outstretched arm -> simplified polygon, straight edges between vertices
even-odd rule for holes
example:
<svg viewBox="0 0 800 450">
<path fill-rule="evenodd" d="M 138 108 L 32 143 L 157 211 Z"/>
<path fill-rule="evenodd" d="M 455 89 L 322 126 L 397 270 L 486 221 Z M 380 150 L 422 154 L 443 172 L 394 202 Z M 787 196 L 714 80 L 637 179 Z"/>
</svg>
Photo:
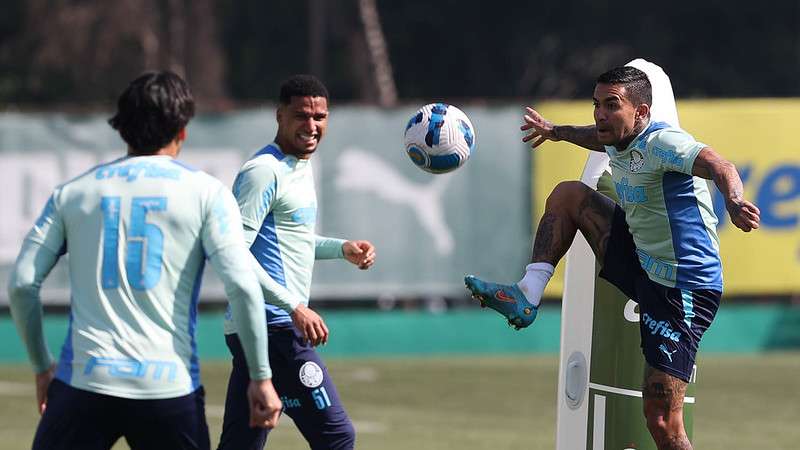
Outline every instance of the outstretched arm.
<svg viewBox="0 0 800 450">
<path fill-rule="evenodd" d="M 596 129 L 595 125 L 580 126 L 564 125 L 556 125 L 548 121 L 532 108 L 526 107 L 527 114 L 523 115 L 525 123 L 519 128 L 523 131 L 531 130 L 531 132 L 523 138 L 523 142 L 530 142 L 531 148 L 536 148 L 546 140 L 557 141 L 563 140 L 593 151 L 604 152 L 604 146 L 597 140 Z"/>
<path fill-rule="evenodd" d="M 742 181 L 735 166 L 720 155 L 710 147 L 705 147 L 699 153 L 694 162 L 692 169 L 692 174 L 713 181 L 725 200 L 725 205 L 733 224 L 742 230 L 748 232 L 759 227 L 760 217 L 760 210 L 752 203 L 744 199 Z"/>
<path fill-rule="evenodd" d="M 367 270 L 374 264 L 375 258 L 375 250 L 374 246 L 371 242 L 364 240 L 345 240 L 320 236 L 316 236 L 316 244 L 315 259 L 329 259 L 342 258 L 357 266 L 360 270 Z"/>
</svg>

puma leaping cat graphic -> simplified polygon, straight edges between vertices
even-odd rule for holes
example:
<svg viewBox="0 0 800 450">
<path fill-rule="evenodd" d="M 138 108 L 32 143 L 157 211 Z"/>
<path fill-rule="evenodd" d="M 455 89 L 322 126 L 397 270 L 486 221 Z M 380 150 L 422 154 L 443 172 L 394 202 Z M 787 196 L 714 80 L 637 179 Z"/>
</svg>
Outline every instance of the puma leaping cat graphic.
<svg viewBox="0 0 800 450">
<path fill-rule="evenodd" d="M 454 240 L 445 219 L 441 196 L 450 179 L 449 175 L 437 175 L 432 182 L 425 184 L 417 183 L 409 180 L 379 157 L 358 148 L 343 149 L 337 161 L 338 173 L 335 182 L 339 189 L 351 189 L 374 193 L 384 200 L 407 206 L 412 209 L 421 225 L 432 238 L 437 252 L 441 255 L 448 255 L 453 252 Z"/>
</svg>

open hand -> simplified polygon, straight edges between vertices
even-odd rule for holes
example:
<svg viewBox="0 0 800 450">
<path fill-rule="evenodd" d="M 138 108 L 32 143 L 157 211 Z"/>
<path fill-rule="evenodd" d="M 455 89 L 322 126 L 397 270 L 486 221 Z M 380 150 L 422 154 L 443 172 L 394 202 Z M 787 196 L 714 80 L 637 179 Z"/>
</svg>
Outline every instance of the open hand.
<svg viewBox="0 0 800 450">
<path fill-rule="evenodd" d="M 526 107 L 526 113 L 523 118 L 525 122 L 520 128 L 523 131 L 531 130 L 530 133 L 523 137 L 522 141 L 530 144 L 531 148 L 535 148 L 547 140 L 555 141 L 559 141 L 554 132 L 554 125 L 550 122 L 546 120 L 536 111 L 530 107 Z"/>
</svg>

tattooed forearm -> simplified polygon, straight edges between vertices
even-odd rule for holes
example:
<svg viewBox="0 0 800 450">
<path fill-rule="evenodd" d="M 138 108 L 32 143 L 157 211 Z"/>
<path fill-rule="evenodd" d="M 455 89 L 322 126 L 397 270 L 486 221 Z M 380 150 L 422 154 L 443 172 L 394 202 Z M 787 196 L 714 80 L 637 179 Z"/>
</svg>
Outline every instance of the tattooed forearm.
<svg viewBox="0 0 800 450">
<path fill-rule="evenodd" d="M 740 177 L 734 165 L 729 162 L 725 161 L 719 164 L 712 172 L 713 181 L 724 197 L 728 201 L 739 201 L 743 199 L 743 185 Z"/>
<path fill-rule="evenodd" d="M 604 146 L 597 140 L 596 125 L 580 126 L 562 125 L 553 127 L 553 135 L 558 140 L 563 140 L 593 151 L 604 152 Z"/>
<path fill-rule="evenodd" d="M 736 202 L 743 199 L 743 185 L 736 167 L 730 162 L 726 160 L 710 147 L 705 147 L 700 152 L 696 158 L 692 170 L 692 174 L 700 177 L 713 180 L 716 186 L 723 195 L 724 199 L 728 202 Z"/>
</svg>

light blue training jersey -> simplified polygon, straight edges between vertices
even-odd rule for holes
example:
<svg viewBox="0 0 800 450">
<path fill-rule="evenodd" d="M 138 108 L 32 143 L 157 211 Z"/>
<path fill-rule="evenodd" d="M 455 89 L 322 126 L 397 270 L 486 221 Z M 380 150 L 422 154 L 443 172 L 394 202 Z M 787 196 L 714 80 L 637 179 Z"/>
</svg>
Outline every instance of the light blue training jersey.
<svg viewBox="0 0 800 450">
<path fill-rule="evenodd" d="M 717 220 L 706 180 L 692 175 L 694 161 L 699 153 L 706 145 L 697 141 L 689 134 L 664 122 L 651 122 L 642 133 L 633 140 L 622 153 L 612 146 L 604 146 L 610 160 L 612 179 L 635 244 L 640 262 L 650 279 L 663 285 L 683 289 L 713 289 L 722 292 L 722 269 L 719 254 L 719 241 L 716 231 Z"/>
<path fill-rule="evenodd" d="M 307 305 L 309 296 L 315 259 L 342 258 L 342 245 L 345 240 L 316 236 L 315 231 L 317 203 L 311 159 L 301 159 L 283 153 L 278 145 L 273 142 L 257 152 L 243 164 L 234 182 L 233 191 L 239 206 L 244 227 L 256 231 L 250 249 L 260 269 L 264 271 L 273 284 L 268 289 L 262 279 L 262 287 L 265 291 L 267 321 L 269 325 L 292 323 L 289 314 L 299 303 Z M 229 334 L 236 332 L 236 324 L 228 319 L 225 332 Z"/>
<path fill-rule="evenodd" d="M 220 182 L 206 173 L 188 167 L 168 156 L 124 157 L 97 167 L 55 189 L 42 214 L 26 238 L 27 245 L 38 244 L 54 254 L 68 254 L 71 285 L 71 305 L 68 331 L 57 367 L 56 378 L 76 388 L 119 397 L 142 399 L 172 398 L 192 393 L 200 384 L 198 357 L 195 336 L 198 297 L 205 258 L 209 258 L 225 283 L 240 318 L 247 314 L 257 317 L 256 326 L 264 327 L 260 290 L 245 247 L 237 205 L 229 190 Z M 263 328 L 248 335 L 243 344 L 247 349 L 251 377 L 263 379 L 271 376 L 265 349 L 266 337 Z M 26 275 L 34 265 L 19 261 L 12 284 L 31 285 L 36 283 L 19 279 L 44 278 L 50 267 L 45 266 L 43 275 Z M 49 354 L 28 342 L 37 373 L 47 367 Z M 29 300 L 16 292 L 14 305 L 19 316 L 26 306 L 25 301 L 38 301 L 38 292 Z M 21 329 L 39 326 L 35 318 L 15 317 Z M 26 338 L 31 341 L 40 339 L 35 330 Z M 248 313 L 246 300 L 252 304 Z"/>
</svg>

